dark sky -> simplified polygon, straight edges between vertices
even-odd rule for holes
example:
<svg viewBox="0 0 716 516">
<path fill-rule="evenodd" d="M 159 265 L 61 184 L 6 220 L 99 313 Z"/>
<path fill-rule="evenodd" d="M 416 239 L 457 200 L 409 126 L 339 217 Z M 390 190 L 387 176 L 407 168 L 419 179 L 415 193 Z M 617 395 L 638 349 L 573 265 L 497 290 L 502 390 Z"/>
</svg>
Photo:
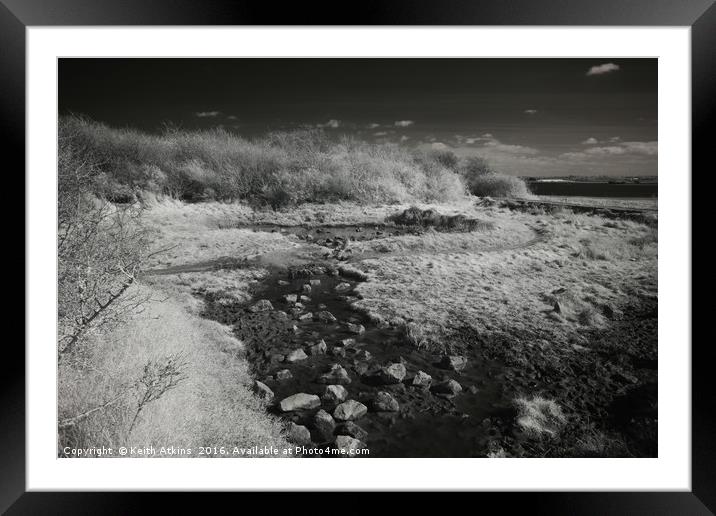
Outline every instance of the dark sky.
<svg viewBox="0 0 716 516">
<path fill-rule="evenodd" d="M 60 59 L 59 72 L 59 113 L 75 112 L 108 124 L 157 131 L 167 122 L 189 129 L 220 127 L 251 137 L 276 129 L 290 129 L 304 125 L 323 126 L 331 134 L 351 134 L 369 141 L 390 141 L 408 146 L 430 148 L 451 148 L 459 154 L 482 154 L 497 168 L 516 175 L 606 174 L 611 175 L 657 175 L 657 59 L 571 59 Z"/>
</svg>

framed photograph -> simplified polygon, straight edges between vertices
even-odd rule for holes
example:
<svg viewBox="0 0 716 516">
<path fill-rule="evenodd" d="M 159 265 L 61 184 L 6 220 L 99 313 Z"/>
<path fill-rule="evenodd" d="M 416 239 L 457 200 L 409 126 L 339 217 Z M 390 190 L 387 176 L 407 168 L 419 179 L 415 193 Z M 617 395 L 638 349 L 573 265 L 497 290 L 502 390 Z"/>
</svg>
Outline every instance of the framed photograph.
<svg viewBox="0 0 716 516">
<path fill-rule="evenodd" d="M 692 169 L 705 161 L 715 81 L 716 9 L 711 1 L 554 2 L 385 2 L 366 5 L 350 20 L 315 7 L 282 11 L 232 2 L 130 3 L 64 1 L 53 4 L 4 0 L 0 10 L 3 114 L 8 151 L 26 173 L 26 341 L 4 378 L 5 407 L 2 508 L 12 514 L 63 512 L 81 504 L 89 511 L 126 513 L 132 506 L 125 491 L 401 491 L 526 492 L 518 500 L 537 513 L 711 514 L 714 507 L 713 395 L 708 344 L 692 338 Z"/>
</svg>

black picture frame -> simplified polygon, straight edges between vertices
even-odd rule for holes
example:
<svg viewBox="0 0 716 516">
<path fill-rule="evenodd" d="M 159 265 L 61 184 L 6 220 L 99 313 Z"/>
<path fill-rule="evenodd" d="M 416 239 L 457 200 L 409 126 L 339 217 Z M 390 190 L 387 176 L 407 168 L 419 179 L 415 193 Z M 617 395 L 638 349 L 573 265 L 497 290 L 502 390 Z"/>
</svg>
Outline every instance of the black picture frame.
<svg viewBox="0 0 716 516">
<path fill-rule="evenodd" d="M 691 26 L 692 60 L 692 168 L 708 173 L 716 87 L 716 7 L 713 0 L 505 0 L 480 1 L 458 0 L 427 1 L 423 0 L 363 1 L 353 6 L 315 2 L 278 5 L 268 2 L 216 0 L 0 0 L 0 129 L 5 149 L 3 162 L 15 165 L 4 167 L 7 172 L 25 169 L 25 60 L 26 28 L 31 26 L 192 25 L 464 25 Z M 692 492 L 588 493 L 480 493 L 481 503 L 508 503 L 511 508 L 525 504 L 533 514 L 712 514 L 716 509 L 716 482 L 712 473 L 716 468 L 716 410 L 712 369 L 713 353 L 710 339 L 693 339 L 692 355 Z M 15 340 L 5 345 L 5 370 L 0 376 L 2 395 L 0 510 L 8 510 L 8 514 L 128 513 L 143 505 L 143 495 L 112 493 L 25 493 L 25 352 Z M 187 503 L 184 496 L 173 493 L 165 507 Z"/>
</svg>

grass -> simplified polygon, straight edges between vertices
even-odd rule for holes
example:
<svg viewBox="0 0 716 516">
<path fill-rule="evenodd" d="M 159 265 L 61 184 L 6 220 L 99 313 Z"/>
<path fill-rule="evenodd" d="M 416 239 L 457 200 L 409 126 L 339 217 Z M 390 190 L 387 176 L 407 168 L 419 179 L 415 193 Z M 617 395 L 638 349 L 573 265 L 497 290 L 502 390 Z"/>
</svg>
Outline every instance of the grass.
<svg viewBox="0 0 716 516">
<path fill-rule="evenodd" d="M 137 313 L 125 324 L 106 334 L 95 336 L 82 357 L 82 363 L 60 363 L 58 407 L 60 420 L 86 411 L 118 396 L 119 401 L 87 417 L 83 424 L 72 428 L 62 434 L 61 444 L 76 447 L 103 446 L 153 446 L 158 449 L 172 445 L 191 449 L 191 456 L 199 456 L 199 446 L 249 447 L 254 446 L 286 446 L 280 422 L 266 413 L 264 403 L 253 395 L 250 388 L 252 380 L 247 363 L 241 358 L 242 346 L 230 333 L 229 329 L 217 323 L 198 317 L 200 307 L 194 299 L 178 290 L 168 291 L 159 285 L 134 286 L 152 297 L 141 313 Z M 161 363 L 171 356 L 180 356 L 186 364 L 183 372 L 186 378 L 159 399 L 145 406 L 130 432 L 130 424 L 136 413 L 137 395 L 130 387 L 140 377 L 147 362 Z"/>
<path fill-rule="evenodd" d="M 516 424 L 528 437 L 536 439 L 549 439 L 557 437 L 562 429 L 566 424 L 567 420 L 561 408 L 555 401 L 538 396 L 529 398 L 521 397 L 514 400 L 514 404 L 517 410 Z"/>
</svg>

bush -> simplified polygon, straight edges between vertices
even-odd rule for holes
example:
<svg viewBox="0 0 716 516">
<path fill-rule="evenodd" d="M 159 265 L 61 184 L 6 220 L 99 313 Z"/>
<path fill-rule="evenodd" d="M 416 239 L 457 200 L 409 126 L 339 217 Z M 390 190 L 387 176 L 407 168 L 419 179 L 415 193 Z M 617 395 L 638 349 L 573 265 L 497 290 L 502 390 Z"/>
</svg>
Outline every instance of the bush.
<svg viewBox="0 0 716 516">
<path fill-rule="evenodd" d="M 481 197 L 529 197 L 531 194 L 525 182 L 520 178 L 492 172 L 474 176 L 468 179 L 468 190 L 474 195 Z"/>
<path fill-rule="evenodd" d="M 413 152 L 392 144 L 370 144 L 347 137 L 332 142 L 323 130 L 308 129 L 286 132 L 272 132 L 262 138 L 248 140 L 225 130 L 189 131 L 167 128 L 162 134 L 152 135 L 129 129 L 114 129 L 87 119 L 73 116 L 60 118 L 59 140 L 71 139 L 84 158 L 97 164 L 98 177 L 103 179 L 94 183 L 98 193 L 110 199 L 131 201 L 146 192 L 191 201 L 211 199 L 222 200 L 244 200 L 252 204 L 277 208 L 308 202 L 330 202 L 343 200 L 366 203 L 447 202 L 461 200 L 466 194 L 464 180 L 458 172 L 458 159 L 451 151 Z"/>
</svg>

